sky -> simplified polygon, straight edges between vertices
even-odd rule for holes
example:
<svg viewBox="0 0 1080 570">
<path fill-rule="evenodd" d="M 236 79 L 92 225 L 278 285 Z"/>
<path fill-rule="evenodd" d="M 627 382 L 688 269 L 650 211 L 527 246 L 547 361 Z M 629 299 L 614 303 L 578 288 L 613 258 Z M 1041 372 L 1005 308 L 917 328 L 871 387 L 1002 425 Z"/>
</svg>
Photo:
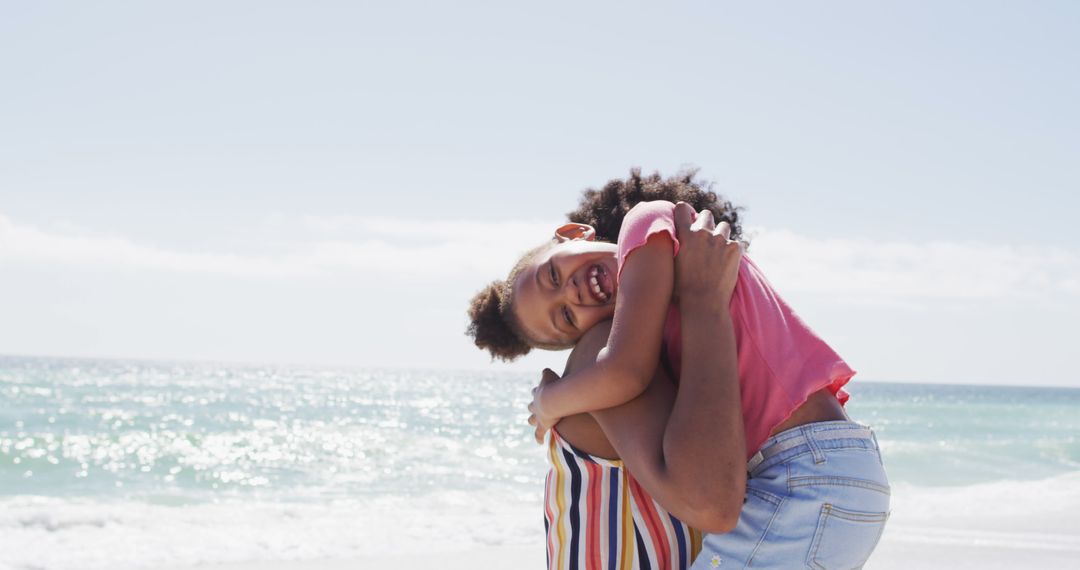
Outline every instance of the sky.
<svg viewBox="0 0 1080 570">
<path fill-rule="evenodd" d="M 668 174 L 693 166 L 723 195 L 741 206 L 753 240 L 750 253 L 790 304 L 868 380 L 961 383 L 1080 386 L 1072 357 L 1080 308 L 1080 127 L 1080 7 L 1072 2 L 721 3 L 553 2 L 463 2 L 49 2 L 0 4 L 0 354 L 528 371 L 561 367 L 566 353 L 537 353 L 512 364 L 493 363 L 464 336 L 467 300 L 490 280 L 502 278 L 521 252 L 545 240 L 584 190 L 626 175 L 631 167 Z"/>
</svg>

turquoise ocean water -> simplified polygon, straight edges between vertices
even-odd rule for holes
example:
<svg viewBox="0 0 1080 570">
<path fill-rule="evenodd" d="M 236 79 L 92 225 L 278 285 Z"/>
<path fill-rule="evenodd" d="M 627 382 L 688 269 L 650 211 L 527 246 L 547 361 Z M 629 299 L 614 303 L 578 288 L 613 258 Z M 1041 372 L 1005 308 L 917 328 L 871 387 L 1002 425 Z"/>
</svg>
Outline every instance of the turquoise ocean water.
<svg viewBox="0 0 1080 570">
<path fill-rule="evenodd" d="M 430 548 L 537 543 L 542 535 L 540 504 L 545 466 L 542 449 L 532 443 L 525 408 L 536 374 L 391 370 L 346 370 L 133 361 L 0 357 L 0 568 L 106 568 L 237 560 L 363 556 L 423 544 Z M 981 489 L 1002 482 L 1038 493 L 1039 482 L 1080 471 L 1080 390 L 1031 387 L 945 386 L 856 381 L 851 384 L 850 415 L 876 428 L 893 485 L 922 488 L 965 487 Z"/>
</svg>

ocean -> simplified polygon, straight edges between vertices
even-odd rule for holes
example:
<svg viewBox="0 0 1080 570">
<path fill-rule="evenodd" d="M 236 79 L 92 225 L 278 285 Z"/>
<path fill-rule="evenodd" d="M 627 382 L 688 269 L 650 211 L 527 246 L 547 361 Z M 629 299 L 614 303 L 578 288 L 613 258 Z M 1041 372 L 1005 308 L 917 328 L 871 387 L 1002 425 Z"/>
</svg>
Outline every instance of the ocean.
<svg viewBox="0 0 1080 570">
<path fill-rule="evenodd" d="M 542 449 L 533 442 L 525 408 L 538 374 L 388 369 L 337 369 L 135 361 L 0 357 L 0 569 L 134 568 L 277 559 L 347 558 L 422 548 L 435 552 L 482 546 L 542 544 L 541 496 L 546 468 Z M 905 494 L 900 506 L 926 513 L 968 504 L 977 509 L 1003 495 L 1032 506 L 1048 500 L 1047 489 L 1080 488 L 1080 389 L 935 385 L 873 382 L 856 379 L 850 385 L 850 416 L 875 427 L 894 489 Z M 1063 506 L 1060 493 L 1047 508 L 1080 508 L 1080 493 L 1069 493 Z"/>
</svg>

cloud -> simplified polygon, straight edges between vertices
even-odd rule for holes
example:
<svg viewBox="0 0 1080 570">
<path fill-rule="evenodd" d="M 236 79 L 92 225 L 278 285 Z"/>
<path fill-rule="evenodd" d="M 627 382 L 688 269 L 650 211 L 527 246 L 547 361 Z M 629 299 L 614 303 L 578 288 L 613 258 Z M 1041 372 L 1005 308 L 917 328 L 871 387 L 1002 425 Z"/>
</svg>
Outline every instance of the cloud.
<svg viewBox="0 0 1080 570">
<path fill-rule="evenodd" d="M 759 229 L 749 252 L 779 289 L 819 292 L 882 299 L 960 299 L 977 301 L 1010 298 L 1035 299 L 1051 295 L 1080 293 L 1080 255 L 1063 249 L 1006 244 L 992 244 L 973 242 L 889 242 L 864 239 L 814 239 L 790 231 Z"/>
<path fill-rule="evenodd" d="M 383 279 L 495 278 L 503 276 L 521 253 L 546 239 L 556 221 L 499 220 L 495 221 L 459 220 L 419 221 L 407 218 L 339 216 L 275 221 L 275 237 L 289 236 L 279 252 L 259 255 L 222 252 L 188 252 L 171 250 L 118 237 L 99 237 L 75 230 L 51 231 L 16 223 L 0 214 L 0 264 L 20 263 L 210 274 L 241 277 L 284 278 L 348 274 L 377 275 Z M 750 253 L 781 291 L 818 292 L 873 301 L 956 299 L 981 301 L 1010 298 L 1038 299 L 1050 295 L 1080 296 L 1080 254 L 1062 249 L 970 242 L 890 242 L 865 239 L 814 238 L 783 229 L 756 228 Z"/>
<path fill-rule="evenodd" d="M 296 277 L 343 273 L 423 275 L 434 276 L 447 273 L 480 274 L 495 277 L 504 274 L 520 253 L 540 243 L 548 236 L 555 223 L 515 221 L 491 222 L 455 221 L 421 222 L 412 219 L 364 218 L 303 219 L 286 223 L 278 220 L 275 241 L 282 235 L 294 236 L 280 252 L 260 255 L 223 252 L 196 252 L 176 251 L 113 236 L 104 237 L 69 229 L 62 232 L 42 230 L 34 226 L 16 223 L 0 214 L 0 263 L 27 263 L 100 269 L 111 268 L 258 277 Z"/>
<path fill-rule="evenodd" d="M 103 237 L 71 233 L 51 233 L 32 226 L 18 224 L 0 215 L 0 262 L 19 262 L 51 265 L 102 268 L 124 268 L 186 272 L 216 273 L 230 275 L 260 275 L 287 274 L 298 268 L 291 265 L 286 258 L 247 256 L 224 253 L 198 253 L 173 251 L 133 242 L 122 237 Z"/>
</svg>

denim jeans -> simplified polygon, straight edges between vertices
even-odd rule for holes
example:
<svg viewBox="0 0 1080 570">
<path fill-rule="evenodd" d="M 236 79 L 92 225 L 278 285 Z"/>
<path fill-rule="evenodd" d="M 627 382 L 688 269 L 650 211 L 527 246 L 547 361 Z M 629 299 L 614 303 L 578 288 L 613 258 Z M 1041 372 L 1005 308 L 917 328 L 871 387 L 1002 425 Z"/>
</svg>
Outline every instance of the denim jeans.
<svg viewBox="0 0 1080 570">
<path fill-rule="evenodd" d="M 745 503 L 736 528 L 729 533 L 705 535 L 701 552 L 691 570 L 747 568 L 777 568 L 848 569 L 861 568 L 877 545 L 889 515 L 890 490 L 875 437 L 869 428 L 853 422 L 830 421 L 809 424 L 785 431 L 769 439 L 749 462 Z"/>
</svg>

